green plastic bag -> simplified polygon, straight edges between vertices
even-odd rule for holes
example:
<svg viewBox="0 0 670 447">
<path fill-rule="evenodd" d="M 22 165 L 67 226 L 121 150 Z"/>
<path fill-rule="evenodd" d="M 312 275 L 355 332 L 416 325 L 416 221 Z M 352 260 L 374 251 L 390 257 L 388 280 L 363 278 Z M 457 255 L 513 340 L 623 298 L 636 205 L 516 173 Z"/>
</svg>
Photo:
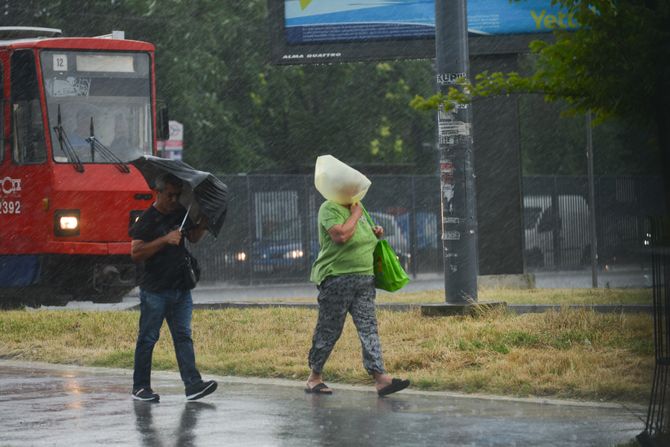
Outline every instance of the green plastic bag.
<svg viewBox="0 0 670 447">
<path fill-rule="evenodd" d="M 376 288 L 392 292 L 399 290 L 409 282 L 409 277 L 402 267 L 396 254 L 390 245 L 386 240 L 382 239 L 378 241 L 373 254 L 374 271 Z M 371 226 L 374 227 L 375 225 L 367 211 L 363 208 L 364 213 Z"/>
</svg>

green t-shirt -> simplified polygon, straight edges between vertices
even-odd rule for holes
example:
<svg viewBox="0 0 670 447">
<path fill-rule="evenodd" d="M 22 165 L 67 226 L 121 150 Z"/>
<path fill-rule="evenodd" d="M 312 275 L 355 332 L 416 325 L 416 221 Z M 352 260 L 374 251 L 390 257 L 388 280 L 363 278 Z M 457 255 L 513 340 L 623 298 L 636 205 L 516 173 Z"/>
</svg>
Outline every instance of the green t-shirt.
<svg viewBox="0 0 670 447">
<path fill-rule="evenodd" d="M 329 276 L 339 276 L 348 274 L 373 275 L 373 254 L 377 239 L 364 215 L 358 221 L 353 235 L 345 244 L 336 244 L 331 238 L 327 230 L 338 224 L 344 224 L 351 214 L 348 208 L 331 201 L 326 201 L 321 205 L 318 215 L 318 220 L 320 251 L 317 258 L 312 267 L 310 280 L 318 285 Z"/>
</svg>

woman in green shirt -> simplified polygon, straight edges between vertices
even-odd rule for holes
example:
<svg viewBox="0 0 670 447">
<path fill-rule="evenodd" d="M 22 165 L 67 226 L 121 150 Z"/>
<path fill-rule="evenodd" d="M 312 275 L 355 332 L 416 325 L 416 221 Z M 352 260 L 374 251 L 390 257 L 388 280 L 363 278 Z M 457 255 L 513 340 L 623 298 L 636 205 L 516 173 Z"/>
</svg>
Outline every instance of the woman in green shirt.
<svg viewBox="0 0 670 447">
<path fill-rule="evenodd" d="M 373 271 L 373 253 L 378 238 L 383 237 L 383 229 L 378 226 L 373 228 L 363 217 L 361 204 L 341 205 L 332 201 L 326 201 L 320 207 L 318 216 L 320 251 L 311 271 L 311 280 L 317 284 L 319 309 L 319 314 L 308 359 L 311 372 L 307 382 L 306 393 L 331 394 L 332 390 L 323 383 L 322 374 L 323 367 L 343 329 L 347 313 L 351 313 L 361 341 L 364 367 L 374 379 L 377 392 L 381 396 L 405 389 L 410 381 L 392 378 L 384 369 L 375 313 L 375 289 Z"/>
</svg>

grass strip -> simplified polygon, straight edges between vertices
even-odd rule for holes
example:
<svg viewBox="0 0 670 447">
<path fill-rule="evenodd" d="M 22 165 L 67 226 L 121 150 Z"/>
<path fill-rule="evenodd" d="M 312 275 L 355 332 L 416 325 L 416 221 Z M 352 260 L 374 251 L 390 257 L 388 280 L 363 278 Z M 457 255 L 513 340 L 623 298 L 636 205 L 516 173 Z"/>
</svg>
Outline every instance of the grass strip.
<svg viewBox="0 0 670 447">
<path fill-rule="evenodd" d="M 500 310 L 493 310 L 474 317 L 464 316 L 441 318 L 422 317 L 418 311 L 402 312 L 378 311 L 378 320 L 386 366 L 390 373 L 411 379 L 414 387 L 427 390 L 446 390 L 517 396 L 539 396 L 643 403 L 648 399 L 653 369 L 652 321 L 649 315 L 600 314 L 587 310 L 563 309 L 539 314 L 516 315 Z M 193 318 L 194 339 L 198 365 L 202 372 L 223 375 L 274 377 L 304 380 L 308 373 L 306 359 L 317 314 L 313 309 L 268 308 L 260 309 L 195 310 Z M 64 311 L 9 311 L 0 313 L 0 357 L 71 364 L 132 368 L 139 313 L 135 311 L 104 312 Z M 352 323 L 350 319 L 324 370 L 326 380 L 356 384 L 372 384 L 362 366 L 359 341 Z M 165 324 L 154 353 L 154 370 L 178 370 L 169 334 Z"/>
</svg>

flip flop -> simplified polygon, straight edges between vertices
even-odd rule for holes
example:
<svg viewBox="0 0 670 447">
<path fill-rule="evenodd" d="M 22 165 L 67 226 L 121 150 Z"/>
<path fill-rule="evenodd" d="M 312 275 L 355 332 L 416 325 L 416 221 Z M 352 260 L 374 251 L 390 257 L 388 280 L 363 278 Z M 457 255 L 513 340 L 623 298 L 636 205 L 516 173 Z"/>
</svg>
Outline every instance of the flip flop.
<svg viewBox="0 0 670 447">
<path fill-rule="evenodd" d="M 380 397 L 400 391 L 406 388 L 410 385 L 410 381 L 401 379 L 393 378 L 392 383 L 383 388 L 377 391 Z"/>
<path fill-rule="evenodd" d="M 332 390 L 324 383 L 320 383 L 311 388 L 309 387 L 305 387 L 305 392 L 309 394 L 321 394 L 328 395 L 332 394 Z"/>
</svg>

